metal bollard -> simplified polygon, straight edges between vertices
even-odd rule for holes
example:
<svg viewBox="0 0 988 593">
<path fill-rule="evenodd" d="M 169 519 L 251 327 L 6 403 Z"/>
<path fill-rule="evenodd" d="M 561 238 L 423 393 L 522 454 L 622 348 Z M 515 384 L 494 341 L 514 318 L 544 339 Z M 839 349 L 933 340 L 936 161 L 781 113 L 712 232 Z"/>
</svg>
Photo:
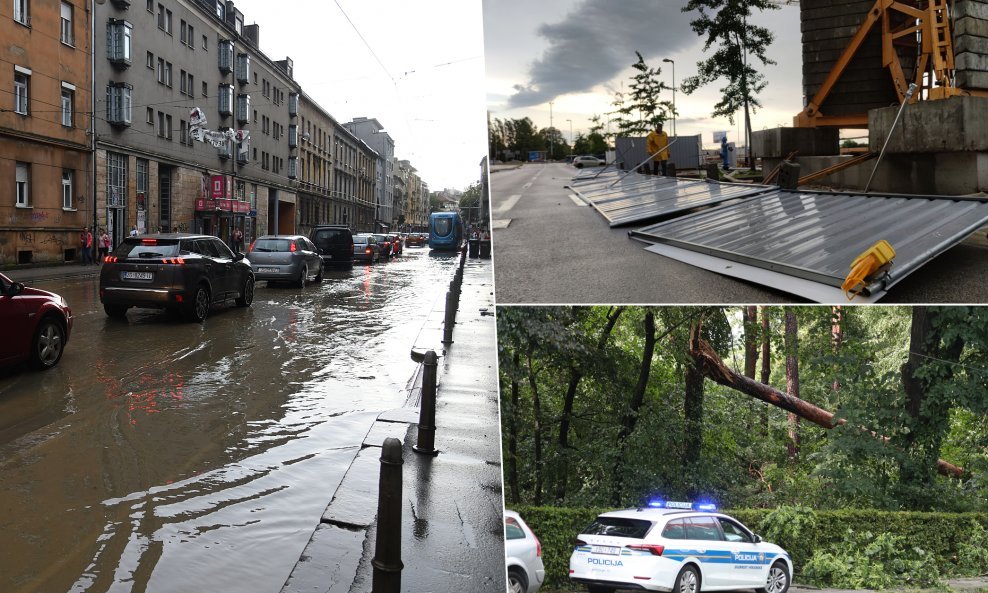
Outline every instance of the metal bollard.
<svg viewBox="0 0 988 593">
<path fill-rule="evenodd" d="M 389 437 L 384 442 L 382 447 L 377 523 L 377 531 L 375 555 L 372 561 L 373 570 L 372 593 L 400 593 L 402 564 L 401 558 L 401 519 L 402 497 L 402 444 L 397 438 Z"/>
<path fill-rule="evenodd" d="M 430 350 L 425 353 L 423 364 L 424 370 L 422 382 L 422 391 L 420 405 L 420 412 L 417 443 L 413 448 L 416 453 L 435 456 L 440 452 L 435 448 L 435 427 L 436 405 L 438 357 L 434 350 Z"/>
<path fill-rule="evenodd" d="M 452 335 L 453 327 L 455 323 L 456 306 L 455 295 L 451 292 L 447 292 L 443 336 L 442 344 L 453 344 Z"/>
</svg>

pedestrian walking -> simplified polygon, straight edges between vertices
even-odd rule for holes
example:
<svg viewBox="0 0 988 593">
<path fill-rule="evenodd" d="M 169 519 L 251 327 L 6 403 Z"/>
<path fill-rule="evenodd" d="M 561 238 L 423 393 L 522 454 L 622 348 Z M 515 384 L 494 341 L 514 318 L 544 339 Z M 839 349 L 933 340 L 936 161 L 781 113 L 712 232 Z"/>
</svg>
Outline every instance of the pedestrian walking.
<svg viewBox="0 0 988 593">
<path fill-rule="evenodd" d="M 659 175 L 659 169 L 664 177 L 667 173 L 667 162 L 669 158 L 669 149 L 668 151 L 669 140 L 668 136 L 663 130 L 663 123 L 657 122 L 654 130 L 649 133 L 646 139 L 646 147 L 649 154 L 652 155 L 651 172 L 652 175 Z"/>
<path fill-rule="evenodd" d="M 83 265 L 88 265 L 93 263 L 92 259 L 93 257 L 93 236 L 88 226 L 86 227 L 81 234 L 80 241 L 83 259 Z"/>
<path fill-rule="evenodd" d="M 232 244 L 234 253 L 239 253 L 242 248 L 243 234 L 239 227 L 234 229 L 232 236 Z"/>
<path fill-rule="evenodd" d="M 100 229 L 100 235 L 98 240 L 99 254 L 99 263 L 102 263 L 105 259 L 109 252 L 111 241 L 108 232 L 104 229 Z"/>
</svg>

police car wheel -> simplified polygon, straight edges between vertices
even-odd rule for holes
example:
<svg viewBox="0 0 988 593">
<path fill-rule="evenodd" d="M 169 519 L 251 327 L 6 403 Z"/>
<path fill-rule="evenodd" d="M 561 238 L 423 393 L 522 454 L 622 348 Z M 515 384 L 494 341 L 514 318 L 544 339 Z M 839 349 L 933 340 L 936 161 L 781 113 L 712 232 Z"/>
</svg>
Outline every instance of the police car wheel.
<svg viewBox="0 0 988 593">
<path fill-rule="evenodd" d="M 673 593 L 700 593 L 700 578 L 695 568 L 691 566 L 687 566 L 682 569 L 678 575 L 673 589 Z"/>
<path fill-rule="evenodd" d="M 757 589 L 757 593 L 787 593 L 790 583 L 789 575 L 783 562 L 776 562 L 771 567 L 767 578 L 765 587 Z"/>
</svg>

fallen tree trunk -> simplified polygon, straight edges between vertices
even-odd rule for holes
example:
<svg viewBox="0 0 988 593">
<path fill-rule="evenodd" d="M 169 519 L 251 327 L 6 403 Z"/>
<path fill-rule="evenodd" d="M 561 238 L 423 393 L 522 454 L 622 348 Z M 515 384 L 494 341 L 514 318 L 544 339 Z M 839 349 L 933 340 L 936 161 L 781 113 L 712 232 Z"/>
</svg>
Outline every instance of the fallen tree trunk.
<svg viewBox="0 0 988 593">
<path fill-rule="evenodd" d="M 805 401 L 744 376 L 727 367 L 716 352 L 706 341 L 700 340 L 697 347 L 692 351 L 692 356 L 699 361 L 706 377 L 720 384 L 731 388 L 797 415 L 826 429 L 831 429 L 846 422 L 844 419 L 836 419 L 833 413 Z M 957 478 L 964 477 L 965 469 L 938 459 L 936 470 L 942 475 Z M 891 439 L 866 429 L 862 429 L 874 437 L 888 443 Z"/>
</svg>

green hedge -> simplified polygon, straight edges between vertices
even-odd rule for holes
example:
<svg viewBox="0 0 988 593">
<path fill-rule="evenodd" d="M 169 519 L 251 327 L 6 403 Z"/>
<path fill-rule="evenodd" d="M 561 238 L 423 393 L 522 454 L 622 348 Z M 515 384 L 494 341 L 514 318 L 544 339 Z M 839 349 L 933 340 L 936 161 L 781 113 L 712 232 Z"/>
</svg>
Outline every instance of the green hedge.
<svg viewBox="0 0 988 593">
<path fill-rule="evenodd" d="M 802 565 L 817 551 L 844 540 L 849 530 L 879 534 L 886 533 L 905 537 L 911 546 L 919 547 L 934 556 L 944 576 L 958 575 L 958 544 L 971 540 L 972 526 L 976 523 L 988 528 L 988 513 L 953 513 L 893 512 L 866 510 L 843 510 L 839 511 L 820 511 L 816 513 L 817 527 L 809 537 L 794 538 L 790 541 L 775 541 L 792 555 L 798 580 Z M 568 587 L 568 564 L 575 537 L 599 514 L 613 509 L 537 507 L 520 506 L 514 508 L 542 541 L 543 558 L 546 568 L 546 589 Z M 772 511 L 767 509 L 740 509 L 723 511 L 760 533 L 763 519 Z"/>
</svg>

